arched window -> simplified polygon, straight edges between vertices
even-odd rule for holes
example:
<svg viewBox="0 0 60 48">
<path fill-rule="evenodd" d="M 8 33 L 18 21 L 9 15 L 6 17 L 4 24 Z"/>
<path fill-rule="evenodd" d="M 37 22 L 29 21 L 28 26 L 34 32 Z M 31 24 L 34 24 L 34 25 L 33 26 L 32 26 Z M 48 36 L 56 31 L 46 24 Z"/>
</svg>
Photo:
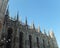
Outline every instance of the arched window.
<svg viewBox="0 0 60 48">
<path fill-rule="evenodd" d="M 33 36 L 29 35 L 29 40 L 30 48 L 32 48 L 32 37 Z"/>
<path fill-rule="evenodd" d="M 20 32 L 19 37 L 19 48 L 23 48 L 23 32 Z"/>
<path fill-rule="evenodd" d="M 37 36 L 36 40 L 37 38 L 37 47 L 39 48 L 39 38 Z"/>
<path fill-rule="evenodd" d="M 12 32 L 13 32 L 12 28 L 8 28 L 7 32 L 6 43 L 6 48 L 11 48 L 12 36 Z"/>
</svg>

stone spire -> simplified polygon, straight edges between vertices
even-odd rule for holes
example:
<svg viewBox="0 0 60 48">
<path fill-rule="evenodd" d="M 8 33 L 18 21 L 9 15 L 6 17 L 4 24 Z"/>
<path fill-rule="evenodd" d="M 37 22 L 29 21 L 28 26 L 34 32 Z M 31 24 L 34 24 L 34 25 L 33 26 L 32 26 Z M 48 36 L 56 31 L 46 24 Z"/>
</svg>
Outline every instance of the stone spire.
<svg viewBox="0 0 60 48">
<path fill-rule="evenodd" d="M 17 21 L 19 21 L 19 12 L 17 12 Z"/>
<path fill-rule="evenodd" d="M 53 30 L 50 30 L 50 36 L 52 39 L 52 43 L 53 41 L 54 48 L 58 48 L 58 45 L 54 34 Z"/>
<path fill-rule="evenodd" d="M 25 25 L 27 26 L 28 25 L 27 22 L 27 17 L 26 15 Z"/>
<path fill-rule="evenodd" d="M 43 32 L 46 36 L 47 35 L 46 32 L 45 28 L 43 31 Z"/>
<path fill-rule="evenodd" d="M 40 26 L 38 26 L 38 32 L 40 32 Z"/>
<path fill-rule="evenodd" d="M 25 21 L 26 31 L 28 28 L 27 19 L 27 15 Z"/>
<path fill-rule="evenodd" d="M 34 20 L 32 23 L 32 29 L 35 29 Z"/>
<path fill-rule="evenodd" d="M 16 14 L 14 17 L 14 20 L 16 20 Z"/>
<path fill-rule="evenodd" d="M 6 11 L 5 14 L 4 21 L 8 21 L 9 17 L 9 6 L 8 6 Z"/>
<path fill-rule="evenodd" d="M 9 5 L 6 11 L 6 16 L 9 16 Z"/>
<path fill-rule="evenodd" d="M 50 30 L 50 36 L 51 38 L 55 38 L 53 31 L 54 30 Z"/>
</svg>

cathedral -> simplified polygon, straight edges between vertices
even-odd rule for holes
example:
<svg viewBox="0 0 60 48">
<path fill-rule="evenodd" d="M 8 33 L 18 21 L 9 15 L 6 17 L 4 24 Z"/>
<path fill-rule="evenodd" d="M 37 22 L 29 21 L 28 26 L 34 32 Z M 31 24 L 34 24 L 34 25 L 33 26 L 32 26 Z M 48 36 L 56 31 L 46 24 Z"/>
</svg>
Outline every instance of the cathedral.
<svg viewBox="0 0 60 48">
<path fill-rule="evenodd" d="M 41 31 L 39 26 L 36 30 L 34 23 L 30 26 L 27 24 L 27 19 L 26 17 L 25 23 L 23 23 L 20 21 L 19 20 L 19 14 L 17 13 L 16 17 L 17 15 L 16 19 L 14 19 L 10 18 L 9 11 L 7 7 L 8 1 L 10 0 L 0 0 L 0 48 L 58 48 L 58 45 L 53 31 L 49 31 L 49 32 L 48 36 L 44 30 L 44 33 L 41 32 L 43 31 Z"/>
</svg>

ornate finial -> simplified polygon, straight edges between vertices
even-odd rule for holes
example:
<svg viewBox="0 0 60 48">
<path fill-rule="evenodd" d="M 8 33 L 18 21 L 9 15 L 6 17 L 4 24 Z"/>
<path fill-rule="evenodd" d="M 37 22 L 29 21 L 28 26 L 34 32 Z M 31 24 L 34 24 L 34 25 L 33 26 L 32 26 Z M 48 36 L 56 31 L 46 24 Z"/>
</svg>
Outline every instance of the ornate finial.
<svg viewBox="0 0 60 48">
<path fill-rule="evenodd" d="M 25 25 L 27 26 L 27 17 L 26 15 Z"/>
<path fill-rule="evenodd" d="M 38 26 L 38 32 L 40 32 L 40 26 Z"/>
</svg>

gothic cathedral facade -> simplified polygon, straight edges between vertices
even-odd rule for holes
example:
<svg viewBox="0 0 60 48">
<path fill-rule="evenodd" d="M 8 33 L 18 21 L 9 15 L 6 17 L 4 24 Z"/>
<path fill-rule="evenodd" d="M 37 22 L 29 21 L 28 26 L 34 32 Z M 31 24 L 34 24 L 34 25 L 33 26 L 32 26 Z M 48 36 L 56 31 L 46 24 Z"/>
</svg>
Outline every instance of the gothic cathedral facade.
<svg viewBox="0 0 60 48">
<path fill-rule="evenodd" d="M 53 31 L 50 31 L 49 35 L 46 34 L 44 30 L 44 33 L 41 32 L 43 31 L 41 31 L 39 26 L 37 30 L 35 27 L 33 22 L 32 26 L 29 26 L 27 23 L 27 19 L 26 17 L 25 24 L 24 24 L 20 21 L 19 20 L 19 16 L 17 12 L 17 19 L 11 19 L 9 15 L 9 11 L 10 10 L 6 9 L 8 2 L 8 0 L 0 0 L 0 48 L 58 48 L 57 42 L 54 34 Z"/>
</svg>

